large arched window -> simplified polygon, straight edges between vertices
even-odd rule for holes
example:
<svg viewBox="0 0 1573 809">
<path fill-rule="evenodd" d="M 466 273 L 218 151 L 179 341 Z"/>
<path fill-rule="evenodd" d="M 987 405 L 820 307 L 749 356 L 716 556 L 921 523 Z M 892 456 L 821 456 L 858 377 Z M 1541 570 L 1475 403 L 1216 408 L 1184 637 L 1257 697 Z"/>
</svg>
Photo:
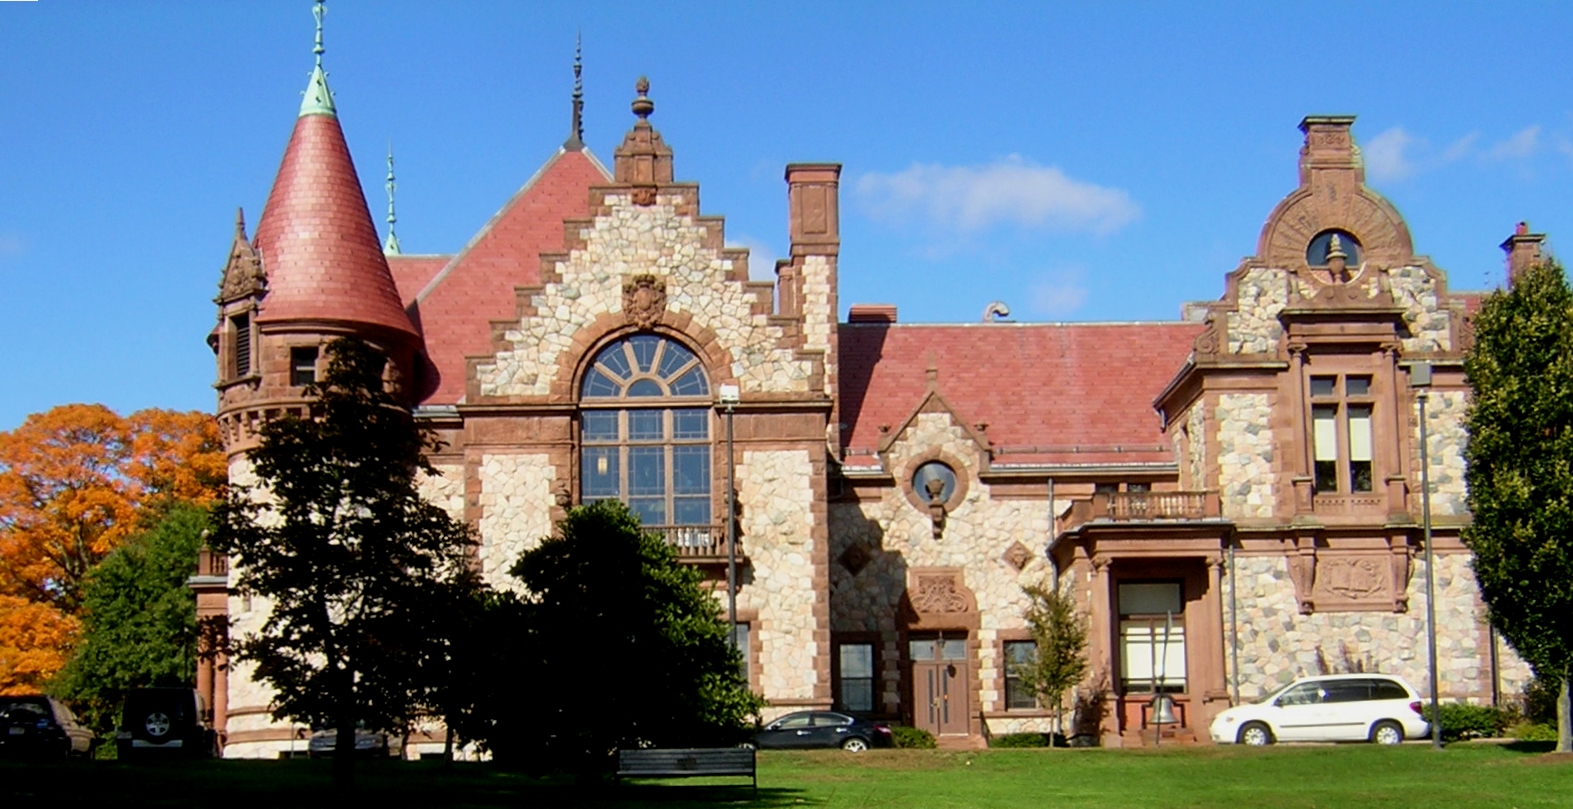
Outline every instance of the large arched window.
<svg viewBox="0 0 1573 809">
<path fill-rule="evenodd" d="M 616 341 L 598 352 L 581 384 L 581 499 L 585 502 L 615 498 L 626 502 L 646 526 L 711 524 L 711 459 L 709 386 L 704 368 L 695 354 L 675 341 L 654 334 L 640 334 Z"/>
</svg>

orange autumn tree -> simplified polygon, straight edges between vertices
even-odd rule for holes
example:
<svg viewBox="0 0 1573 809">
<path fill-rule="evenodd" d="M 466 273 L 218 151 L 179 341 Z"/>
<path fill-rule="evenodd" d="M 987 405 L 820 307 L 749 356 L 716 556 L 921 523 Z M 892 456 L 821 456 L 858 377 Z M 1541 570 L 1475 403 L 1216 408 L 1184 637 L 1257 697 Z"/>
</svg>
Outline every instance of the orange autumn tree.
<svg viewBox="0 0 1573 809">
<path fill-rule="evenodd" d="M 84 576 L 105 556 L 146 523 L 142 516 L 155 516 L 175 501 L 209 505 L 218 496 L 225 477 L 224 456 L 216 425 L 209 414 L 148 409 L 123 418 L 102 405 L 72 404 L 29 416 L 20 428 L 0 434 L 0 692 L 36 689 L 64 663 L 76 627 Z"/>
</svg>

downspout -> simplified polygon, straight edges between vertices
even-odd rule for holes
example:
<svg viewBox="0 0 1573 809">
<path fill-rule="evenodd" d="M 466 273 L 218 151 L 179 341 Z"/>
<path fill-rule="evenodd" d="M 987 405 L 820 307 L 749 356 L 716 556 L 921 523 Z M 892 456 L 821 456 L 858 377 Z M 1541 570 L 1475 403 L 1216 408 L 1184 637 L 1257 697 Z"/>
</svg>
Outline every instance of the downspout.
<svg viewBox="0 0 1573 809">
<path fill-rule="evenodd" d="M 1237 592 L 1238 582 L 1236 576 L 1234 541 L 1232 537 L 1226 546 L 1229 586 L 1229 596 L 1230 650 L 1231 706 L 1240 705 L 1239 672 L 1239 650 Z"/>
</svg>

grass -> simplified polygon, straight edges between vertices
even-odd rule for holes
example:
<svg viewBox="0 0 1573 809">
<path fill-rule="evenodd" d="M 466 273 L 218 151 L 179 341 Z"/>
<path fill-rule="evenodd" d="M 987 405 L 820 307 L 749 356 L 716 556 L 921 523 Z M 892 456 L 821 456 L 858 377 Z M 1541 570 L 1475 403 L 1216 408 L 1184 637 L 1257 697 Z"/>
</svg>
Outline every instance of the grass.
<svg viewBox="0 0 1573 809">
<path fill-rule="evenodd" d="M 0 762 L 0 806 L 278 807 L 296 805 L 405 805 L 447 807 L 553 806 L 638 807 L 875 807 L 1025 809 L 1046 807 L 1222 807 L 1434 809 L 1441 807 L 1573 807 L 1573 756 L 1546 755 L 1549 743 L 1511 744 L 1456 744 L 1439 753 L 1422 744 L 1383 749 L 1367 745 L 1267 748 L 1197 747 L 1147 751 L 1037 749 L 976 751 L 882 750 L 854 756 L 837 751 L 767 752 L 760 754 L 758 795 L 742 779 L 577 786 L 567 779 L 539 779 L 474 764 L 445 768 L 439 763 L 380 763 L 359 769 L 361 793 L 347 802 L 330 794 L 328 761 L 267 761 L 162 762 L 153 764 Z"/>
</svg>

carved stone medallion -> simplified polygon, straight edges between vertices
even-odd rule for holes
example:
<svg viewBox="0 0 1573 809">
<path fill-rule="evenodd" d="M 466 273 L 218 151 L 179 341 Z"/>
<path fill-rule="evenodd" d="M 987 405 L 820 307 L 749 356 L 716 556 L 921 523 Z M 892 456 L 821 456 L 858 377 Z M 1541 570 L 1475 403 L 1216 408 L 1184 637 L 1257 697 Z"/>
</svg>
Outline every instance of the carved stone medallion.
<svg viewBox="0 0 1573 809">
<path fill-rule="evenodd" d="M 854 576 L 867 566 L 871 560 L 871 553 L 861 544 L 852 544 L 839 556 L 838 560 L 844 568 Z"/>
<path fill-rule="evenodd" d="M 1032 560 L 1032 552 L 1019 541 L 1015 541 L 1005 552 L 1003 559 L 1019 572 L 1025 568 Z"/>
<path fill-rule="evenodd" d="M 650 274 L 640 274 L 631 277 L 623 286 L 623 308 L 628 323 L 642 329 L 647 329 L 659 322 L 667 306 L 665 282 Z"/>
<path fill-rule="evenodd" d="M 911 594 L 911 602 L 915 611 L 921 613 L 955 613 L 966 612 L 968 607 L 968 599 L 961 593 L 955 575 L 945 574 L 918 575 L 916 591 Z"/>
</svg>

